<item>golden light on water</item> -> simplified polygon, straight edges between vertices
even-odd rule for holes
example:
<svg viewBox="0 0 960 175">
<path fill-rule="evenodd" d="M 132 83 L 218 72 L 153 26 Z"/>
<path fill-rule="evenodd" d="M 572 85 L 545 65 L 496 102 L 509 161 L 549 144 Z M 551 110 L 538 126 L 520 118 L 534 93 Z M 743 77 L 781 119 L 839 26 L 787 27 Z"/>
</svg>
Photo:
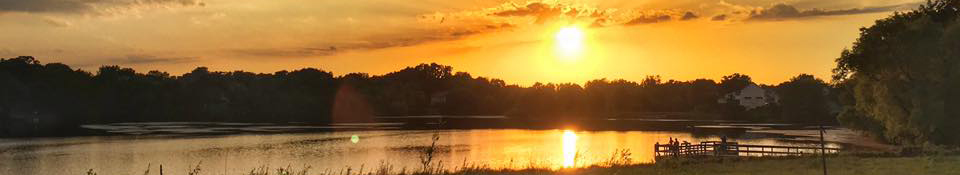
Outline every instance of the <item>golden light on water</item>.
<svg viewBox="0 0 960 175">
<path fill-rule="evenodd" d="M 566 27 L 561 29 L 556 33 L 555 38 L 555 43 L 558 55 L 558 59 L 565 61 L 576 61 L 581 55 L 584 49 L 584 38 L 585 40 L 584 32 L 577 27 Z"/>
<path fill-rule="evenodd" d="M 577 135 L 573 131 L 569 130 L 564 130 L 562 138 L 563 154 L 563 167 L 568 168 L 573 167 L 575 164 L 577 154 L 577 150 L 576 146 L 577 142 Z"/>
</svg>

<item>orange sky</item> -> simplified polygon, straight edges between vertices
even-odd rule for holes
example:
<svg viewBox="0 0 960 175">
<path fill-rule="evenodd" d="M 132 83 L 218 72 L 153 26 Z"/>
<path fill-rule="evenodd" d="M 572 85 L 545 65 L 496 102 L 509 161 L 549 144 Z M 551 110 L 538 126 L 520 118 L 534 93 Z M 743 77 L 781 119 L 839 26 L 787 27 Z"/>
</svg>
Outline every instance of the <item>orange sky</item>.
<svg viewBox="0 0 960 175">
<path fill-rule="evenodd" d="M 227 0 L 114 0 L 92 1 L 70 0 L 0 1 L 0 30 L 0 57 L 27 55 L 37 56 L 42 62 L 62 62 L 88 70 L 94 70 L 101 65 L 119 65 L 145 72 L 154 69 L 179 74 L 202 65 L 221 71 L 239 70 L 266 72 L 312 67 L 321 68 L 339 74 L 358 72 L 381 74 L 421 63 L 433 62 L 453 66 L 455 70 L 469 72 L 476 76 L 500 78 L 510 83 L 529 85 L 535 82 L 582 82 L 600 78 L 639 80 L 648 75 L 660 75 L 665 79 L 691 80 L 697 78 L 716 78 L 733 73 L 749 74 L 759 83 L 776 84 L 803 72 L 827 79 L 835 58 L 856 39 L 860 27 L 871 25 L 874 20 L 917 6 L 917 0 L 746 0 L 610 1 L 588 0 L 558 1 L 513 1 L 491 0 L 456 1 L 432 0 L 416 1 L 372 0 L 367 1 Z M 561 29 L 573 27 L 583 34 L 577 56 L 564 55 L 556 35 Z"/>
</svg>

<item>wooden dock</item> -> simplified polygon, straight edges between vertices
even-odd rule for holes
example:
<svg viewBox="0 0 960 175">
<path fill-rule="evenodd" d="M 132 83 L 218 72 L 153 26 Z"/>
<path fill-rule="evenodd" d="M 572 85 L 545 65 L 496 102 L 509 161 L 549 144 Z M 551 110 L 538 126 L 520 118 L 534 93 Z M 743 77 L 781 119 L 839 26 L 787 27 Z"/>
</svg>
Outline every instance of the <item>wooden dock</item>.
<svg viewBox="0 0 960 175">
<path fill-rule="evenodd" d="M 655 144 L 655 158 L 670 157 L 696 157 L 719 156 L 729 157 L 748 156 L 791 156 L 818 155 L 822 152 L 829 154 L 835 154 L 839 153 L 839 148 L 833 148 L 809 147 L 787 146 L 757 145 L 741 144 L 734 142 L 725 142 L 712 141 L 708 142 L 702 142 L 698 144 L 680 143 L 682 144 Z"/>
</svg>

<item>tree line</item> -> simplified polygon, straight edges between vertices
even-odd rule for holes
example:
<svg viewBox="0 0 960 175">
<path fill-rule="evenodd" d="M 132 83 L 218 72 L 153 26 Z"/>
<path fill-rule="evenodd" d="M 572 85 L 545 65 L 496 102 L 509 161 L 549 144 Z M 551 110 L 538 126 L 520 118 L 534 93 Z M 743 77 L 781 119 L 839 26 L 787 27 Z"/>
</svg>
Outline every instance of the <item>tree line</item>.
<svg viewBox="0 0 960 175">
<path fill-rule="evenodd" d="M 94 74 L 59 63 L 42 64 L 32 56 L 22 56 L 16 58 L 0 59 L 0 118 L 8 131 L 24 122 L 39 124 L 46 132 L 56 133 L 86 123 L 170 121 L 265 122 L 298 122 L 321 123 L 356 121 L 371 121 L 373 116 L 454 115 L 505 115 L 515 119 L 542 121 L 603 119 L 613 117 L 642 117 L 645 112 L 679 112 L 685 114 L 681 118 L 792 122 L 815 122 L 834 121 L 829 108 L 831 87 L 826 83 L 810 75 L 801 75 L 776 86 L 760 85 L 765 89 L 779 94 L 780 98 L 765 107 L 747 110 L 736 102 L 718 103 L 718 99 L 754 83 L 748 75 L 736 74 L 726 76 L 720 81 L 701 79 L 689 81 L 663 80 L 658 76 L 650 76 L 639 82 L 601 79 L 586 82 L 583 86 L 571 83 L 539 83 L 526 87 L 508 84 L 502 80 L 473 76 L 465 72 L 453 72 L 453 67 L 436 64 L 422 64 L 382 75 L 353 73 L 337 76 L 330 72 L 313 68 L 267 73 L 209 71 L 207 67 L 199 67 L 190 72 L 177 76 L 158 71 L 141 72 L 117 66 L 102 66 Z"/>
</svg>

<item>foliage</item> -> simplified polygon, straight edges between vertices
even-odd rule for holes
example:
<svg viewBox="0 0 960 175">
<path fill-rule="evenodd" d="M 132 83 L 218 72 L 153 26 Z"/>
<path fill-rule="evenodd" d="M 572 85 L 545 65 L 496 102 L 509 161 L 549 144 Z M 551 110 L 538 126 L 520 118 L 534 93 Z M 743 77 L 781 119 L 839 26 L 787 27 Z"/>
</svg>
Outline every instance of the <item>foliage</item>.
<svg viewBox="0 0 960 175">
<path fill-rule="evenodd" d="M 721 94 L 727 94 L 742 89 L 747 86 L 753 83 L 752 78 L 747 75 L 740 74 L 738 73 L 727 75 L 728 76 L 723 76 L 720 83 Z"/>
<path fill-rule="evenodd" d="M 836 115 L 831 112 L 832 111 L 829 103 L 824 103 L 830 97 L 829 93 L 831 92 L 827 83 L 808 74 L 801 74 L 779 85 L 777 89 L 779 95 L 779 104 L 782 115 L 780 115 L 783 121 L 806 123 L 817 123 L 832 122 Z"/>
<path fill-rule="evenodd" d="M 845 109 L 839 118 L 843 123 L 872 133 L 894 143 L 911 144 L 943 144 L 960 145 L 960 126 L 960 96 L 960 37 L 960 26 L 958 22 L 960 15 L 960 0 L 934 0 L 926 3 L 916 10 L 904 13 L 897 13 L 887 18 L 879 20 L 873 26 L 861 29 L 861 35 L 852 48 L 843 51 L 834 70 L 834 81 L 847 92 L 841 96 L 845 104 Z"/>
<path fill-rule="evenodd" d="M 582 85 L 570 83 L 537 83 L 528 87 L 509 85 L 502 80 L 474 76 L 464 72 L 453 72 L 453 67 L 436 64 L 422 64 L 382 75 L 353 73 L 337 76 L 330 72 L 313 68 L 265 73 L 213 71 L 203 66 L 178 76 L 159 71 L 139 72 L 133 69 L 116 66 L 102 66 L 94 74 L 58 63 L 42 64 L 31 56 L 0 59 L 0 135 L 51 135 L 69 133 L 83 123 L 166 121 L 258 122 L 301 122 L 318 123 L 374 121 L 373 116 L 444 115 L 506 115 L 515 119 L 545 122 L 571 122 L 612 118 L 663 117 L 662 113 L 679 113 L 684 115 L 665 117 L 768 121 L 806 121 L 792 118 L 805 116 L 779 116 L 777 108 L 747 111 L 736 103 L 719 104 L 718 100 L 728 93 L 753 83 L 747 75 L 737 74 L 726 76 L 720 83 L 707 79 L 698 79 L 690 81 L 663 80 L 658 76 L 650 76 L 639 82 L 601 79 L 589 81 Z M 829 98 L 818 98 L 796 103 L 810 106 L 830 102 Z M 803 87 L 807 79 L 783 85 Z M 788 109 L 805 110 L 810 107 L 803 106 Z M 801 97 L 806 95 L 785 95 Z M 36 117 L 39 122 L 30 121 Z"/>
</svg>

